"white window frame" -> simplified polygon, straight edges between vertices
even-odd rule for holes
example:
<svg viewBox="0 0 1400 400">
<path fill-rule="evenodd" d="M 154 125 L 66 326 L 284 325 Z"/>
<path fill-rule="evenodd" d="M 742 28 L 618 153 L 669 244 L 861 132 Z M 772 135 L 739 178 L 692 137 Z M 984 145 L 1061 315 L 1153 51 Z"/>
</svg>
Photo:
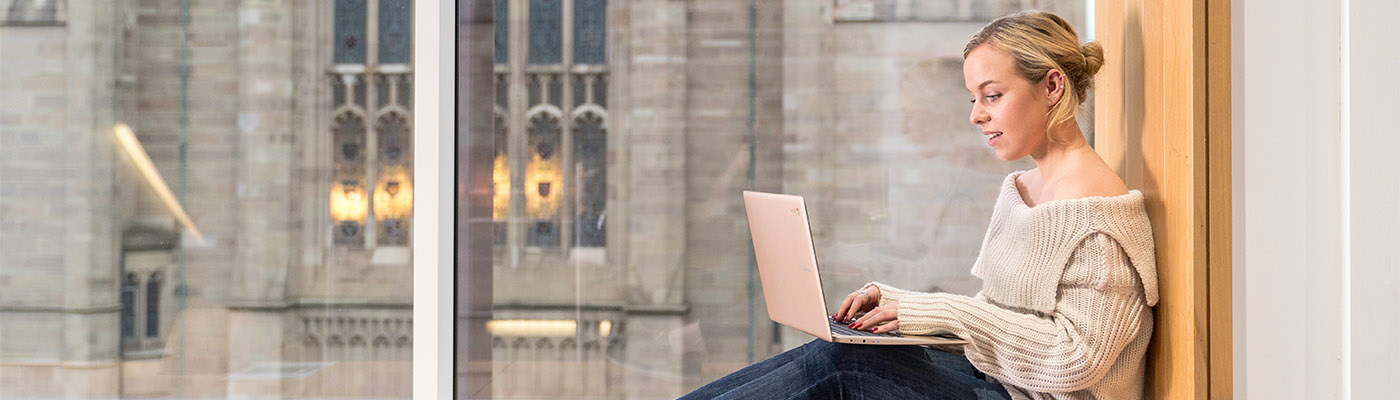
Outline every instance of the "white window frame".
<svg viewBox="0 0 1400 400">
<path fill-rule="evenodd" d="M 454 235 L 453 185 L 455 166 L 455 75 L 456 1 L 417 1 L 414 10 L 413 44 L 415 65 L 414 80 L 413 154 L 415 191 L 412 229 L 414 282 L 413 381 L 413 396 L 415 400 L 452 398 L 454 353 L 453 339 Z"/>
</svg>

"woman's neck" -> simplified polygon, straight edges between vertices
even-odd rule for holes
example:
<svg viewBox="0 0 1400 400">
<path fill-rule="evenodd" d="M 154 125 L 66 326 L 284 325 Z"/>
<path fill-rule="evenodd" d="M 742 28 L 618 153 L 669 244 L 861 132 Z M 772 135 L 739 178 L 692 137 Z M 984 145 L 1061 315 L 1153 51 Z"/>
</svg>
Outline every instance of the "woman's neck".
<svg viewBox="0 0 1400 400">
<path fill-rule="evenodd" d="M 1077 121 L 1071 120 L 1069 122 L 1059 125 L 1049 137 L 1062 139 L 1058 142 L 1053 140 L 1047 140 L 1045 147 L 1038 152 L 1031 154 L 1042 181 L 1054 181 L 1062 174 L 1070 170 L 1069 165 L 1086 151 L 1092 154 L 1093 150 L 1088 144 L 1080 130 Z"/>
</svg>

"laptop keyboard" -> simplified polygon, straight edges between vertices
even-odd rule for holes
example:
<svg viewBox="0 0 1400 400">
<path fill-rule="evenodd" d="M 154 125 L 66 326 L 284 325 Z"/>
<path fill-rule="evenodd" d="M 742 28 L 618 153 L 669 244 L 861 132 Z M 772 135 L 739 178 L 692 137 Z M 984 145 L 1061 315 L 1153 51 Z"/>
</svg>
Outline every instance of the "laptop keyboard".
<svg viewBox="0 0 1400 400">
<path fill-rule="evenodd" d="M 828 318 L 829 325 L 833 334 L 852 336 L 884 337 L 894 337 L 898 335 L 888 334 L 890 333 L 877 333 L 866 331 L 860 331 L 849 328 L 847 325 Z"/>
<path fill-rule="evenodd" d="M 875 333 L 867 331 L 860 331 L 849 328 L 847 323 L 842 323 L 828 318 L 829 325 L 832 333 L 837 335 L 875 337 L 899 337 L 899 335 L 888 333 Z M 958 337 L 950 333 L 938 333 L 929 336 L 945 339 L 954 340 L 962 340 Z"/>
</svg>

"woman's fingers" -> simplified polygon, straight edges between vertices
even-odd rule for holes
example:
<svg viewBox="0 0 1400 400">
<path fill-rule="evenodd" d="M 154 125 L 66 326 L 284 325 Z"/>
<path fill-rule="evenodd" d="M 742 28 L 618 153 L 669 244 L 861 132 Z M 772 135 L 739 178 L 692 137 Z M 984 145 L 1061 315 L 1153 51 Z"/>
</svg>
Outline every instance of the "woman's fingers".
<svg viewBox="0 0 1400 400">
<path fill-rule="evenodd" d="M 847 310 L 852 308 L 855 301 L 859 294 L 857 293 L 851 293 L 845 297 L 840 307 L 837 308 L 837 313 L 831 317 L 837 321 L 847 321 L 853 313 L 853 311 L 849 312 Z"/>
<path fill-rule="evenodd" d="M 842 322 L 853 319 L 857 313 L 869 309 L 878 304 L 878 302 L 873 300 L 869 293 L 862 293 L 862 289 L 848 294 L 838 309 L 836 314 L 832 316 L 834 320 Z"/>
<path fill-rule="evenodd" d="M 888 333 L 893 332 L 898 330 L 899 323 L 897 319 L 896 320 L 892 320 L 876 327 L 875 333 Z"/>
<path fill-rule="evenodd" d="M 854 322 L 851 327 L 858 330 L 869 330 L 876 327 L 881 323 L 889 321 L 893 321 L 897 319 L 897 303 L 891 303 L 884 306 L 876 307 Z"/>
</svg>

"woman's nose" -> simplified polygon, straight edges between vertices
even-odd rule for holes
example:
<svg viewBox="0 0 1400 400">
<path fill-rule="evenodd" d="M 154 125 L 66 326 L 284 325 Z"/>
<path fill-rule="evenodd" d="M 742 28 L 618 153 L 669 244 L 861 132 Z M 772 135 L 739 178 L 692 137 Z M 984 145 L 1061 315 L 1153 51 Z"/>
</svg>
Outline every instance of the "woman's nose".
<svg viewBox="0 0 1400 400">
<path fill-rule="evenodd" d="M 970 113 L 969 118 L 970 123 L 975 125 L 979 125 L 985 123 L 987 119 L 985 114 L 982 110 L 980 106 L 974 105 L 974 106 Z"/>
</svg>

